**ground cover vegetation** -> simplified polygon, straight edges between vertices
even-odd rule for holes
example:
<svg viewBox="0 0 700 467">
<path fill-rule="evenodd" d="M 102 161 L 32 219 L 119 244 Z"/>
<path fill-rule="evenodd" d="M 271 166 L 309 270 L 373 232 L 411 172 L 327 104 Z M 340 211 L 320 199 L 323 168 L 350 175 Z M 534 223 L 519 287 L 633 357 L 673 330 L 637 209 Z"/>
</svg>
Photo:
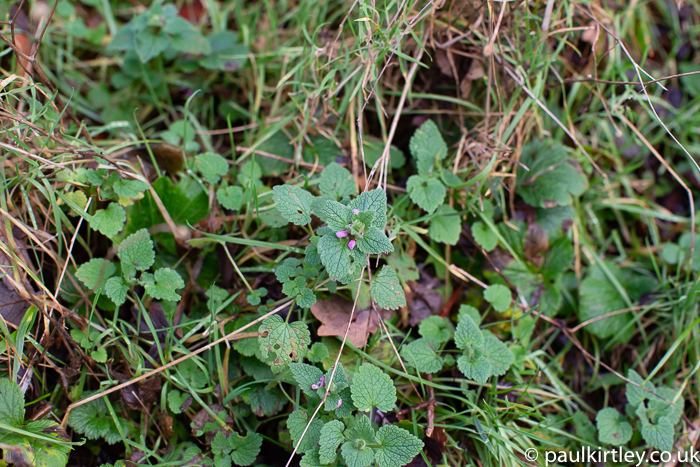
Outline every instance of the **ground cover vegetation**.
<svg viewBox="0 0 700 467">
<path fill-rule="evenodd" d="M 527 452 L 571 452 L 584 447 L 682 451 L 696 445 L 700 434 L 700 356 L 695 194 L 700 190 L 697 156 L 700 145 L 700 8 L 696 2 L 396 0 L 24 0 L 0 3 L 0 444 L 3 465 L 34 466 L 163 465 L 353 467 L 545 465 Z"/>
</svg>

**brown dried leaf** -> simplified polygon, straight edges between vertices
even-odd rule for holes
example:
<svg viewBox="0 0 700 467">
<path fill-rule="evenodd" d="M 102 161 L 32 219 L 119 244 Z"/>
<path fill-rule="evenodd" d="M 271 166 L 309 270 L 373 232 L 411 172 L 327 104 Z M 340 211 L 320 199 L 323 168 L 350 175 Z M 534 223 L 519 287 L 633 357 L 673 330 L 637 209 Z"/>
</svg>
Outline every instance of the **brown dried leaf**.
<svg viewBox="0 0 700 467">
<path fill-rule="evenodd" d="M 336 336 L 342 339 L 345 335 L 352 310 L 353 302 L 337 297 L 327 300 L 319 300 L 311 308 L 311 312 L 323 324 L 318 330 L 318 336 Z M 373 334 L 378 330 L 378 323 L 376 314 L 370 310 L 363 309 L 356 310 L 348 334 L 348 340 L 356 347 L 360 348 L 366 345 L 370 333 Z M 380 310 L 384 318 L 391 315 L 392 311 Z"/>
<path fill-rule="evenodd" d="M 533 264 L 538 267 L 540 267 L 545 259 L 542 253 L 546 252 L 549 248 L 548 237 L 546 233 L 539 224 L 534 222 L 529 224 L 527 236 L 525 241 L 524 252 L 527 259 Z"/>
</svg>

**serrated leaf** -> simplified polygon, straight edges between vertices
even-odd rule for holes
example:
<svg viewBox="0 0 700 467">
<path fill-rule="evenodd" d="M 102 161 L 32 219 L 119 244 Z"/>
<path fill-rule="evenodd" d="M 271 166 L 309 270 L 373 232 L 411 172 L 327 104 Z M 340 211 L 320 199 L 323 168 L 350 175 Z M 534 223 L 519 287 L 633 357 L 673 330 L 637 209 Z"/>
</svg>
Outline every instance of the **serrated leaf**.
<svg viewBox="0 0 700 467">
<path fill-rule="evenodd" d="M 356 247 L 365 254 L 376 254 L 393 252 L 394 248 L 391 242 L 383 232 L 371 227 L 369 230 L 365 231 L 363 235 L 355 237 L 356 241 Z"/>
<path fill-rule="evenodd" d="M 343 432 L 345 425 L 339 420 L 331 420 L 324 425 L 320 433 L 319 446 L 319 460 L 321 464 L 330 464 L 334 462 L 337 456 L 336 452 L 339 445 L 344 441 Z"/>
<path fill-rule="evenodd" d="M 625 300 L 598 263 L 589 268 L 588 274 L 581 283 L 579 291 L 579 308 L 578 313 L 579 321 L 583 322 L 606 314 L 616 310 L 620 310 L 628 307 Z M 631 315 L 627 313 L 622 313 L 595 321 L 586 326 L 586 330 L 601 338 L 611 337 L 620 331 L 629 321 Z M 613 263 L 604 263 L 608 270 L 615 278 L 620 279 L 620 270 Z"/>
<path fill-rule="evenodd" d="M 596 423 L 598 430 L 598 437 L 601 442 L 617 446 L 625 444 L 629 441 L 633 433 L 632 426 L 622 418 L 622 416 L 617 409 L 609 407 L 599 411 L 596 416 Z"/>
<path fill-rule="evenodd" d="M 534 141 L 528 144 L 523 148 L 520 158 L 522 165 L 518 167 L 517 176 L 517 193 L 530 205 L 541 208 L 570 205 L 572 201 L 572 196 L 579 196 L 588 188 L 587 178 L 574 167 L 573 162 L 568 156 L 568 152 L 565 146 L 559 142 L 552 140 L 548 141 Z M 530 169 L 525 171 L 524 167 Z"/>
<path fill-rule="evenodd" d="M 484 338 L 484 356 L 490 365 L 490 376 L 499 376 L 505 374 L 514 362 L 515 358 L 513 353 L 508 347 L 489 331 L 482 331 Z"/>
<path fill-rule="evenodd" d="M 241 466 L 247 466 L 254 463 L 260 451 L 263 439 L 259 434 L 250 432 L 244 437 L 233 431 L 229 438 L 229 441 L 233 449 L 230 455 L 234 464 Z"/>
<path fill-rule="evenodd" d="M 325 168 L 321 174 L 319 182 L 319 188 L 321 195 L 335 200 L 339 200 L 347 196 L 354 195 L 357 193 L 356 185 L 351 173 L 337 163 L 333 162 Z"/>
<path fill-rule="evenodd" d="M 456 245 L 459 239 L 461 230 L 461 219 L 456 210 L 451 206 L 444 204 L 439 209 L 435 217 L 431 218 L 429 229 L 429 236 L 434 241 L 451 245 Z"/>
<path fill-rule="evenodd" d="M 331 200 L 327 200 L 324 206 L 323 211 L 327 225 L 335 232 L 343 231 L 347 231 L 352 223 L 353 213 L 352 209 L 336 201 Z"/>
<path fill-rule="evenodd" d="M 127 293 L 129 289 L 128 285 L 124 283 L 122 277 L 111 277 L 105 284 L 105 292 L 108 297 L 115 305 L 120 306 L 125 302 Z"/>
<path fill-rule="evenodd" d="M 397 400 L 395 387 L 390 376 L 374 365 L 369 363 L 363 363 L 355 374 L 352 381 L 351 390 L 353 401 L 358 410 L 364 411 L 368 411 L 375 407 L 383 412 L 387 412 L 393 409 Z"/>
<path fill-rule="evenodd" d="M 501 284 L 492 284 L 484 292 L 484 299 L 491 304 L 496 311 L 503 312 L 509 308 L 511 304 L 511 292 L 507 287 Z"/>
<path fill-rule="evenodd" d="M 143 192 L 149 189 L 149 185 L 141 180 L 132 180 L 120 179 L 112 185 L 114 192 L 118 195 L 125 198 L 136 198 L 140 196 Z"/>
<path fill-rule="evenodd" d="M 485 383 L 491 375 L 491 366 L 487 359 L 486 359 L 483 354 L 477 357 L 469 357 L 465 355 L 459 357 L 457 361 L 457 368 L 469 379 L 471 379 L 481 384 Z"/>
<path fill-rule="evenodd" d="M 479 311 L 474 307 L 470 305 L 460 305 L 458 312 L 458 321 L 462 321 L 462 315 L 466 315 L 472 318 L 472 319 L 477 326 L 481 324 L 481 316 Z"/>
<path fill-rule="evenodd" d="M 434 178 L 425 178 L 419 175 L 413 175 L 408 179 L 406 187 L 411 200 L 428 213 L 431 214 L 442 204 L 446 194 L 445 186 L 438 180 Z"/>
<path fill-rule="evenodd" d="M 315 304 L 317 300 L 315 293 L 310 289 L 305 287 L 300 290 L 296 297 L 296 302 L 299 307 L 304 308 L 309 308 Z"/>
<path fill-rule="evenodd" d="M 296 186 L 286 185 L 281 185 L 273 187 L 273 200 L 277 203 L 276 207 L 283 217 L 296 225 L 304 225 L 311 222 L 311 204 L 314 198 L 312 194 Z"/>
<path fill-rule="evenodd" d="M 317 418 L 314 419 L 302 439 L 301 438 L 308 423 L 309 417 L 305 410 L 297 409 L 288 416 L 286 424 L 289 430 L 294 446 L 297 446 L 297 452 L 304 453 L 316 447 L 320 438 L 320 434 L 323 426 L 323 422 Z"/>
<path fill-rule="evenodd" d="M 25 409 L 24 408 L 24 396 L 19 385 L 6 378 L 0 379 L 0 420 L 13 426 L 20 427 L 24 424 Z"/>
<path fill-rule="evenodd" d="M 123 228 L 126 221 L 126 213 L 123 208 L 116 203 L 110 203 L 107 209 L 98 210 L 89 220 L 90 227 L 93 229 L 98 231 L 107 237 L 111 238 L 117 235 Z"/>
<path fill-rule="evenodd" d="M 352 400 L 351 389 L 348 387 L 340 391 L 339 395 L 341 400 L 341 405 L 335 409 L 335 413 L 338 418 L 346 418 L 351 416 L 357 409 L 354 404 Z"/>
<path fill-rule="evenodd" d="M 98 288 L 103 288 L 108 279 L 116 273 L 116 266 L 108 260 L 101 258 L 95 258 L 81 265 L 76 272 L 76 277 L 82 281 L 88 289 L 95 290 Z"/>
<path fill-rule="evenodd" d="M 83 213 L 87 204 L 87 198 L 84 192 L 77 190 L 71 193 L 67 193 L 63 195 L 74 203 L 80 208 Z M 79 213 L 71 207 L 71 215 L 78 215 Z"/>
<path fill-rule="evenodd" d="M 242 188 L 238 186 L 226 186 L 228 187 L 217 189 L 217 199 L 220 205 L 229 210 L 238 211 L 241 207 L 243 205 L 244 195 Z"/>
<path fill-rule="evenodd" d="M 167 396 L 168 406 L 173 413 L 178 414 L 182 413 L 182 407 L 191 396 L 186 393 L 182 393 L 175 389 L 169 391 Z"/>
<path fill-rule="evenodd" d="M 264 358 L 267 359 L 270 352 L 274 354 L 275 358 L 270 364 L 274 372 L 279 372 L 289 363 L 300 358 L 305 354 L 307 347 L 311 343 L 310 333 L 306 324 L 302 322 L 298 321 L 291 323 L 285 323 L 283 319 L 278 315 L 274 315 L 264 320 L 258 331 L 268 335 L 259 337 L 260 350 Z"/>
<path fill-rule="evenodd" d="M 479 349 L 483 349 L 484 343 L 484 338 L 478 326 L 469 315 L 460 315 L 460 319 L 455 334 L 455 344 L 460 350 Z"/>
<path fill-rule="evenodd" d="M 411 138 L 409 146 L 411 154 L 416 160 L 419 174 L 423 176 L 428 175 L 440 161 L 446 157 L 448 149 L 436 124 L 431 120 L 427 120 L 421 127 L 417 129 Z"/>
<path fill-rule="evenodd" d="M 423 337 L 427 337 L 435 340 L 439 343 L 447 342 L 451 339 L 454 333 L 454 325 L 447 319 L 437 315 L 431 315 L 422 321 L 419 325 L 418 333 Z"/>
<path fill-rule="evenodd" d="M 209 183 L 217 183 L 221 178 L 224 175 L 228 172 L 229 168 L 227 161 L 221 155 L 211 152 L 205 152 L 207 153 L 200 154 L 195 157 L 195 164 L 205 181 Z"/>
<path fill-rule="evenodd" d="M 404 252 L 395 252 L 387 258 L 387 260 L 390 266 L 395 270 L 402 281 L 415 281 L 419 280 L 420 276 L 415 260 L 406 253 Z"/>
<path fill-rule="evenodd" d="M 412 461 L 423 449 L 423 442 L 406 430 L 395 425 L 385 425 L 380 427 L 376 434 L 376 439 L 380 446 L 375 452 L 375 457 L 378 467 L 401 467 Z"/>
<path fill-rule="evenodd" d="M 119 246 L 117 256 L 121 259 L 122 272 L 127 277 L 133 277 L 136 271 L 145 271 L 151 267 L 155 261 L 155 253 L 152 241 L 147 229 L 141 229 L 126 238 Z"/>
<path fill-rule="evenodd" d="M 483 248 L 486 252 L 490 252 L 494 250 L 498 244 L 498 238 L 491 228 L 479 221 L 474 223 L 471 227 L 472 235 L 477 244 Z"/>
<path fill-rule="evenodd" d="M 314 400 L 318 400 L 317 389 L 312 389 L 311 385 L 318 385 L 324 375 L 322 370 L 315 366 L 302 363 L 290 363 L 289 367 L 294 378 L 297 382 L 300 388 L 306 395 Z"/>
<path fill-rule="evenodd" d="M 320 362 L 329 356 L 329 351 L 326 345 L 321 342 L 315 342 L 310 348 L 306 356 L 309 361 L 316 363 Z"/>
<path fill-rule="evenodd" d="M 100 347 L 90 352 L 90 357 L 96 361 L 100 363 L 105 363 L 108 357 L 106 351 L 103 347 Z"/>
<path fill-rule="evenodd" d="M 260 304 L 262 297 L 266 296 L 268 292 L 266 288 L 260 286 L 259 288 L 251 291 L 246 295 L 246 299 L 250 305 L 256 306 Z"/>
<path fill-rule="evenodd" d="M 344 434 L 348 441 L 341 446 L 341 452 L 348 467 L 367 467 L 374 461 L 374 451 L 371 446 L 376 444 L 375 434 L 370 419 L 362 414 L 358 414 L 355 418 L 356 422 L 353 427 L 346 430 Z"/>
<path fill-rule="evenodd" d="M 424 373 L 436 373 L 443 367 L 443 359 L 437 355 L 440 346 L 440 342 L 434 338 L 428 337 L 423 337 L 403 346 L 401 350 L 401 355 L 407 365 L 414 367 L 418 371 Z"/>
<path fill-rule="evenodd" d="M 394 310 L 406 306 L 406 301 L 404 292 L 402 287 L 394 270 L 389 266 L 385 265 L 379 273 L 372 281 L 370 287 L 370 293 L 372 298 L 380 308 Z"/>
<path fill-rule="evenodd" d="M 381 231 L 386 226 L 387 218 L 386 214 L 387 210 L 387 201 L 386 192 L 381 189 L 370 190 L 372 191 L 363 192 L 349 203 L 349 209 L 356 209 L 362 212 L 369 211 L 373 211 L 375 215 L 373 220 L 371 226 Z"/>
<path fill-rule="evenodd" d="M 660 417 L 656 423 L 651 423 L 647 416 L 645 405 L 642 403 L 637 408 L 636 413 L 640 420 L 642 425 L 641 432 L 644 439 L 648 444 L 662 451 L 670 451 L 673 449 L 674 427 L 668 417 Z"/>
<path fill-rule="evenodd" d="M 318 243 L 317 247 L 322 263 L 326 268 L 330 278 L 333 280 L 342 279 L 353 273 L 353 268 L 350 259 L 351 251 L 347 245 L 331 233 L 323 236 Z"/>
<path fill-rule="evenodd" d="M 104 438 L 110 445 L 123 440 L 117 427 L 107 409 L 105 402 L 100 398 L 77 407 L 71 410 L 68 419 L 68 424 L 78 432 L 93 440 Z M 127 422 L 118 416 L 118 420 L 122 425 L 125 432 L 126 428 Z"/>
<path fill-rule="evenodd" d="M 155 282 L 147 282 L 144 284 L 146 293 L 157 300 L 162 300 L 177 301 L 182 297 L 176 293 L 176 290 L 184 287 L 185 283 L 177 272 L 168 268 L 160 268 L 154 273 Z"/>
</svg>

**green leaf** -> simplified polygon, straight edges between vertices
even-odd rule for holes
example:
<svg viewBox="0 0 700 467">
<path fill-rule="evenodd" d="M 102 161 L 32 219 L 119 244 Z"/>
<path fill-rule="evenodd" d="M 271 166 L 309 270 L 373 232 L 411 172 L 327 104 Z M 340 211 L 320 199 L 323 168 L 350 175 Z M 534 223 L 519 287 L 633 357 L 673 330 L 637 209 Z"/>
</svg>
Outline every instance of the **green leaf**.
<svg viewBox="0 0 700 467">
<path fill-rule="evenodd" d="M 455 334 L 455 344 L 459 349 L 464 350 L 483 349 L 484 343 L 484 337 L 478 326 L 473 319 L 469 315 L 465 314 L 466 315 L 460 315 L 459 322 Z"/>
<path fill-rule="evenodd" d="M 387 201 L 386 192 L 381 189 L 375 189 L 370 191 L 363 192 L 348 204 L 350 209 L 356 209 L 361 212 L 372 211 L 375 213 L 371 226 L 381 231 L 386 227 L 387 218 L 386 214 L 387 210 Z"/>
<path fill-rule="evenodd" d="M 517 172 L 517 187 L 516 192 L 530 205 L 541 208 L 570 205 L 572 201 L 572 196 L 579 196 L 588 188 L 587 178 L 574 167 L 573 162 L 568 156 L 568 149 L 559 142 L 552 140 L 546 141 L 534 141 L 528 144 L 523 148 Z M 530 170 L 525 170 L 523 165 Z"/>
<path fill-rule="evenodd" d="M 550 245 L 542 270 L 542 274 L 545 279 L 553 281 L 560 277 L 572 264 L 575 256 L 574 247 L 571 241 L 566 237 L 562 237 Z"/>
<path fill-rule="evenodd" d="M 168 393 L 167 398 L 168 406 L 173 413 L 178 414 L 182 413 L 182 408 L 183 406 L 191 396 L 187 393 L 182 393 L 175 389 L 171 389 Z"/>
<path fill-rule="evenodd" d="M 205 181 L 209 183 L 217 183 L 221 178 L 224 175 L 228 172 L 229 166 L 226 160 L 221 155 L 211 152 L 205 152 L 207 153 L 200 154 L 195 157 L 195 164 Z"/>
<path fill-rule="evenodd" d="M 314 198 L 312 194 L 296 186 L 288 185 L 281 185 L 273 187 L 273 200 L 277 203 L 276 207 L 285 219 L 297 225 L 305 225 L 311 222 L 311 204 Z"/>
<path fill-rule="evenodd" d="M 23 426 L 25 413 L 24 404 L 24 396 L 19 385 L 3 377 L 0 381 L 0 420 L 13 426 L 18 427 Z"/>
<path fill-rule="evenodd" d="M 406 187 L 411 200 L 428 213 L 431 214 L 442 204 L 446 194 L 445 186 L 438 180 L 434 178 L 428 178 L 418 175 L 413 175 L 408 179 Z"/>
<path fill-rule="evenodd" d="M 77 407 L 71 410 L 68 419 L 68 424 L 78 432 L 93 440 L 104 438 L 109 444 L 113 444 L 122 440 L 121 436 L 114 420 L 108 412 L 107 407 L 103 399 L 99 398 Z M 123 431 L 127 431 L 127 421 L 119 417 L 117 419 L 123 427 Z"/>
<path fill-rule="evenodd" d="M 474 223 L 471 227 L 472 235 L 477 244 L 483 248 L 486 252 L 490 252 L 494 250 L 498 244 L 498 238 L 495 232 L 492 231 L 490 227 L 479 221 Z"/>
<path fill-rule="evenodd" d="M 454 208 L 444 203 L 439 209 L 435 217 L 431 218 L 429 229 L 429 236 L 434 241 L 451 245 L 456 245 L 459 239 L 461 230 L 461 219 Z"/>
<path fill-rule="evenodd" d="M 367 167 L 372 168 L 376 162 L 383 154 L 385 146 L 384 142 L 365 137 L 363 138 L 364 154 L 364 160 Z M 402 151 L 392 144 L 389 150 L 389 155 L 390 161 L 389 166 L 393 169 L 399 169 L 405 165 L 406 159 Z"/>
<path fill-rule="evenodd" d="M 488 331 L 482 331 L 484 338 L 484 356 L 490 365 L 490 376 L 499 376 L 505 374 L 511 366 L 515 359 L 514 355 L 510 349 L 494 335 Z"/>
<path fill-rule="evenodd" d="M 440 347 L 440 342 L 430 337 L 423 337 L 403 346 L 401 350 L 401 355 L 408 366 L 414 367 L 417 371 L 425 373 L 435 373 L 441 370 L 443 363 L 443 359 L 436 354 Z"/>
<path fill-rule="evenodd" d="M 491 366 L 487 359 L 483 355 L 470 357 L 463 355 L 458 358 L 457 363 L 458 368 L 466 377 L 475 381 L 481 384 L 485 383 L 491 375 Z"/>
<path fill-rule="evenodd" d="M 385 265 L 379 273 L 372 281 L 370 287 L 371 296 L 380 308 L 394 310 L 406 306 L 406 301 L 404 291 L 394 270 L 389 266 Z"/>
<path fill-rule="evenodd" d="M 259 337 L 260 350 L 264 358 L 268 359 L 268 353 L 271 352 L 277 357 L 270 364 L 274 372 L 279 372 L 289 363 L 300 358 L 305 354 L 307 347 L 311 343 L 310 333 L 306 324 L 300 321 L 289 323 L 285 323 L 283 319 L 278 315 L 274 315 L 264 320 L 258 331 L 267 335 Z"/>
<path fill-rule="evenodd" d="M 301 289 L 296 297 L 296 302 L 299 307 L 304 308 L 309 308 L 315 304 L 317 300 L 315 293 L 310 289 L 305 287 Z"/>
<path fill-rule="evenodd" d="M 323 211 L 327 225 L 335 232 L 344 231 L 348 231 L 351 223 L 352 223 L 353 215 L 352 209 L 336 201 L 328 200 L 324 206 Z"/>
<path fill-rule="evenodd" d="M 313 389 L 311 385 L 318 385 L 324 375 L 321 369 L 315 366 L 302 363 L 290 363 L 289 367 L 294 378 L 297 382 L 301 390 L 310 398 L 314 400 L 318 400 L 317 389 Z"/>
<path fill-rule="evenodd" d="M 249 188 L 251 184 L 257 186 L 263 174 L 262 168 L 258 163 L 253 160 L 249 160 L 241 167 L 239 172 L 237 176 L 237 180 L 240 185 L 246 188 Z"/>
<path fill-rule="evenodd" d="M 375 365 L 368 363 L 363 363 L 355 374 L 352 381 L 351 390 L 353 401 L 358 410 L 365 411 L 370 411 L 374 407 L 384 412 L 388 412 L 394 408 L 397 399 L 396 394 L 396 390 L 393 384 L 392 378 Z"/>
<path fill-rule="evenodd" d="M 579 321 L 583 322 L 606 314 L 616 310 L 627 308 L 627 303 L 598 263 L 589 268 L 588 274 L 581 283 L 579 291 L 579 308 L 578 313 Z M 630 313 L 622 313 L 592 322 L 586 326 L 586 330 L 601 338 L 611 337 L 620 331 L 630 320 Z M 605 263 L 606 267 L 616 279 L 621 280 L 620 271 L 613 263 Z"/>
<path fill-rule="evenodd" d="M 341 451 L 344 459 L 348 467 L 367 467 L 374 461 L 374 451 L 371 446 L 377 443 L 370 419 L 362 414 L 358 414 L 355 419 L 356 421 L 355 425 L 345 431 L 345 437 L 349 439 L 341 447 Z"/>
<path fill-rule="evenodd" d="M 298 445 L 297 452 L 304 453 L 316 447 L 320 438 L 321 431 L 323 426 L 323 422 L 317 418 L 313 420 L 305 434 L 303 439 L 301 439 L 309 420 L 308 414 L 303 410 L 297 409 L 288 416 L 286 424 L 289 430 L 294 446 Z"/>
<path fill-rule="evenodd" d="M 433 339 L 439 343 L 447 342 L 451 339 L 454 333 L 454 326 L 449 320 L 438 315 L 431 315 L 423 320 L 419 325 L 418 333 L 423 337 L 427 337 Z"/>
<path fill-rule="evenodd" d="M 112 185 L 114 192 L 118 195 L 125 198 L 136 198 L 140 196 L 143 192 L 149 189 L 149 185 L 141 180 L 132 180 L 120 179 Z"/>
<path fill-rule="evenodd" d="M 507 287 L 501 284 L 495 284 L 488 287 L 484 292 L 484 299 L 491 304 L 496 311 L 503 312 L 509 308 L 511 304 L 511 292 Z"/>
<path fill-rule="evenodd" d="M 637 408 L 636 413 L 640 420 L 642 425 L 641 433 L 643 438 L 648 444 L 661 451 L 671 451 L 673 448 L 674 430 L 674 426 L 671 422 L 668 417 L 660 417 L 656 423 L 651 423 L 647 416 L 645 405 L 641 403 Z"/>
<path fill-rule="evenodd" d="M 321 174 L 319 182 L 319 188 L 321 195 L 335 200 L 339 200 L 347 196 L 354 195 L 357 193 L 357 187 L 351 173 L 337 163 L 333 162 L 325 168 Z"/>
<path fill-rule="evenodd" d="M 331 464 L 335 461 L 337 456 L 336 452 L 339 445 L 344 441 L 343 432 L 345 425 L 339 420 L 331 420 L 325 424 L 321 430 L 319 442 L 320 446 L 319 453 L 319 460 L 321 464 Z"/>
<path fill-rule="evenodd" d="M 268 292 L 266 288 L 260 286 L 259 288 L 251 291 L 246 295 L 246 299 L 250 305 L 256 306 L 260 304 L 262 297 L 266 296 Z"/>
<path fill-rule="evenodd" d="M 341 279 L 353 273 L 353 268 L 350 259 L 351 251 L 348 246 L 336 237 L 334 233 L 330 233 L 323 236 L 320 240 L 317 246 L 317 250 L 320 255 L 321 261 L 326 268 L 330 278 L 333 280 Z"/>
<path fill-rule="evenodd" d="M 598 430 L 598 437 L 601 442 L 617 446 L 626 444 L 630 440 L 633 433 L 632 426 L 622 418 L 622 416 L 617 409 L 609 407 L 599 411 L 596 416 L 596 423 Z"/>
<path fill-rule="evenodd" d="M 458 319 L 459 321 L 463 320 L 462 315 L 467 315 L 472 318 L 472 319 L 477 326 L 481 324 L 481 316 L 479 310 L 474 307 L 470 305 L 466 305 L 462 304 L 458 311 Z"/>
<path fill-rule="evenodd" d="M 278 265 L 275 271 L 276 278 L 279 282 L 284 283 L 293 279 L 293 278 L 302 274 L 302 269 L 299 264 L 301 264 L 299 260 L 295 258 L 286 258 L 282 264 Z"/>
<path fill-rule="evenodd" d="M 110 203 L 107 209 L 98 210 L 89 220 L 90 226 L 93 229 L 98 231 L 107 237 L 111 238 L 117 235 L 123 228 L 126 221 L 126 213 L 123 208 L 116 203 Z"/>
<path fill-rule="evenodd" d="M 411 434 L 406 430 L 395 425 L 384 425 L 377 430 L 376 439 L 380 446 L 375 453 L 375 457 L 378 467 L 401 467 L 412 461 L 423 449 L 423 442 L 415 436 Z"/>
<path fill-rule="evenodd" d="M 127 237 L 119 246 L 117 254 L 121 261 L 122 271 L 126 278 L 134 277 L 136 271 L 145 271 L 151 267 L 155 261 L 155 253 L 152 241 L 150 235 L 146 229 L 142 229 Z"/>
<path fill-rule="evenodd" d="M 107 360 L 108 354 L 107 356 L 106 350 L 102 347 L 100 347 L 90 352 L 90 356 L 96 361 L 100 363 L 105 363 Z"/>
<path fill-rule="evenodd" d="M 428 120 L 419 128 L 418 128 L 411 138 L 409 146 L 411 153 L 416 160 L 419 173 L 422 177 L 431 173 L 436 164 L 439 166 L 439 162 L 447 156 L 448 149 L 436 124 L 432 120 Z"/>
<path fill-rule="evenodd" d="M 393 252 L 394 250 L 392 243 L 383 232 L 374 228 L 370 228 L 369 230 L 365 231 L 363 235 L 355 237 L 357 248 L 364 253 L 369 254 L 376 254 Z"/>
<path fill-rule="evenodd" d="M 217 191 L 217 199 L 220 205 L 227 209 L 236 211 L 240 210 L 243 203 L 243 191 L 241 187 L 237 186 L 228 186 L 224 188 L 219 188 Z"/>
<path fill-rule="evenodd" d="M 125 302 L 127 293 L 129 289 L 128 285 L 124 283 L 122 277 L 113 277 L 106 281 L 105 286 L 105 292 L 108 297 L 115 305 L 120 306 Z"/>
<path fill-rule="evenodd" d="M 326 345 L 321 342 L 315 342 L 310 348 L 306 356 L 308 360 L 315 363 L 319 363 L 329 356 L 329 351 Z"/>
<path fill-rule="evenodd" d="M 103 288 L 108 279 L 116 273 L 116 266 L 108 260 L 101 258 L 95 258 L 81 265 L 76 272 L 76 277 L 84 283 L 86 287 L 92 290 L 99 288 Z"/>
<path fill-rule="evenodd" d="M 243 44 L 237 44 L 239 35 L 231 31 L 221 31 L 208 35 L 206 38 L 209 44 L 211 52 L 204 57 L 198 59 L 198 64 L 204 68 L 211 70 L 218 70 L 230 72 L 237 70 L 244 66 L 247 60 L 247 56 L 249 51 L 249 47 Z M 264 151 L 269 152 L 267 149 L 259 148 Z M 273 151 L 274 155 L 278 153 Z"/>
<path fill-rule="evenodd" d="M 184 287 L 185 283 L 177 272 L 168 268 L 159 268 L 154 274 L 155 282 L 147 282 L 144 284 L 146 293 L 157 300 L 179 301 L 182 297 L 174 291 Z"/>
<path fill-rule="evenodd" d="M 254 463 L 260 451 L 263 439 L 258 433 L 248 433 L 244 438 L 234 431 L 229 437 L 228 441 L 233 448 L 232 452 L 230 453 L 233 463 L 240 466 L 247 466 Z"/>
</svg>

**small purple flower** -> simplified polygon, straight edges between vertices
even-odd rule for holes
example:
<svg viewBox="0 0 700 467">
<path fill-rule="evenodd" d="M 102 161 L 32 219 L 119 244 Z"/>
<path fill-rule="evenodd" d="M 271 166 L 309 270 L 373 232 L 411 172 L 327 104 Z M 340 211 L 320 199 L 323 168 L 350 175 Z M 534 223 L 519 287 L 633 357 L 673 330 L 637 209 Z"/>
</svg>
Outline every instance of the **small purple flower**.
<svg viewBox="0 0 700 467">
<path fill-rule="evenodd" d="M 340 231 L 336 233 L 336 236 L 339 238 L 343 238 L 348 236 L 348 232 L 346 231 Z"/>
<path fill-rule="evenodd" d="M 360 236 L 363 236 L 364 234 L 364 232 L 360 232 Z"/>
<path fill-rule="evenodd" d="M 358 210 L 360 209 L 353 209 L 353 213 L 356 215 L 358 215 L 360 211 Z"/>
<path fill-rule="evenodd" d="M 310 385 L 313 390 L 317 390 L 320 388 L 324 387 L 324 386 L 326 382 L 325 376 L 321 376 L 320 380 L 318 383 Z"/>
<path fill-rule="evenodd" d="M 318 385 L 320 384 L 312 384 L 311 387 L 313 390 L 318 390 L 320 386 Z"/>
<path fill-rule="evenodd" d="M 339 400 L 336 406 L 335 405 L 335 409 L 338 409 L 342 404 L 342 398 L 339 398 Z"/>
<path fill-rule="evenodd" d="M 353 250 L 356 244 L 356 241 L 355 240 L 351 240 L 348 245 L 351 250 Z"/>
</svg>

